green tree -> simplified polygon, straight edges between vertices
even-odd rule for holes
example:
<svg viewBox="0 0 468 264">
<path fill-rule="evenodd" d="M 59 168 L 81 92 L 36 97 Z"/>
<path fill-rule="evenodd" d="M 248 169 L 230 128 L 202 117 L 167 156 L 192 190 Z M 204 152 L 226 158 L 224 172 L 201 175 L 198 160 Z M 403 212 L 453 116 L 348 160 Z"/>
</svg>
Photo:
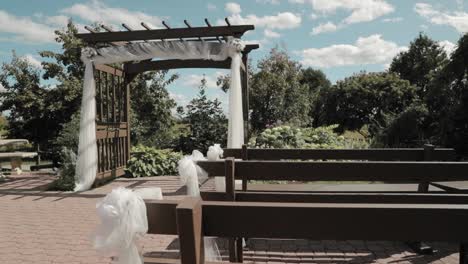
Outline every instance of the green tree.
<svg viewBox="0 0 468 264">
<path fill-rule="evenodd" d="M 174 119 L 171 110 L 177 106 L 176 102 L 171 98 L 165 87 L 174 81 L 178 75 L 172 75 L 167 77 L 169 71 L 155 71 L 141 74 L 131 83 L 131 107 L 132 141 L 135 145 L 140 144 L 162 148 L 172 147 L 177 133 L 173 133 Z"/>
<path fill-rule="evenodd" d="M 51 137 L 49 129 L 53 131 L 59 129 L 58 125 L 50 119 L 48 113 L 49 102 L 51 98 L 49 96 L 49 90 L 45 87 L 40 85 L 40 71 L 29 63 L 25 58 L 18 57 L 14 51 L 11 63 L 4 63 L 0 75 L 0 80 L 5 89 L 0 95 L 2 103 L 0 106 L 0 112 L 9 111 L 7 118 L 9 125 L 9 136 L 13 138 L 25 138 L 30 140 L 36 144 L 45 144 Z"/>
<path fill-rule="evenodd" d="M 302 76 L 300 80 L 300 83 L 308 87 L 308 93 L 310 104 L 310 111 L 309 115 L 311 119 L 314 126 L 321 126 L 318 123 L 318 119 L 319 109 L 320 103 L 318 102 L 320 93 L 324 90 L 331 88 L 331 83 L 323 72 L 324 71 L 314 69 L 310 67 L 302 70 Z"/>
<path fill-rule="evenodd" d="M 425 143 L 429 143 L 430 141 L 427 134 L 428 120 L 429 119 L 428 110 L 425 104 L 418 100 L 416 101 L 401 112 L 397 113 L 388 113 L 384 115 L 384 118 L 380 127 L 374 128 L 375 133 L 373 143 L 374 147 L 418 147 Z"/>
<path fill-rule="evenodd" d="M 0 95 L 3 101 L 0 107 L 0 111 L 9 111 L 8 120 L 10 124 L 9 133 L 12 137 L 27 138 L 42 149 L 54 148 L 56 144 L 53 144 L 64 124 L 70 122 L 71 116 L 80 108 L 83 68 L 79 56 L 80 48 L 84 46 L 74 35 L 78 31 L 70 20 L 66 28 L 55 31 L 56 41 L 62 45 L 63 53 L 57 53 L 49 51 L 43 51 L 38 54 L 47 60 L 42 63 L 42 70 L 31 65 L 24 59 L 17 56 L 13 51 L 13 57 L 11 63 L 5 63 L 2 67 L 3 71 L 0 75 L 0 81 L 7 91 Z M 41 84 L 41 79 L 51 79 L 52 85 L 47 86 Z"/>
<path fill-rule="evenodd" d="M 299 126 L 303 126 L 310 123 L 309 115 L 310 103 L 308 95 L 308 86 L 301 83 L 301 66 L 298 62 L 291 59 L 285 51 L 275 48 L 270 51 L 269 56 L 259 61 L 258 66 L 259 71 L 254 74 L 251 81 L 250 95 L 251 122 L 252 128 L 257 131 L 261 131 L 266 127 L 281 122 Z"/>
<path fill-rule="evenodd" d="M 398 113 L 404 111 L 416 98 L 416 87 L 410 84 L 408 81 L 400 79 L 396 74 L 390 73 L 367 73 L 363 72 L 344 79 L 331 87 L 321 92 L 319 100 L 319 123 L 325 125 L 339 124 L 338 130 L 358 130 L 365 125 L 373 125 L 377 128 L 384 124 L 386 119 L 386 115 L 392 113 Z M 376 132 L 371 129 L 371 133 Z"/>
<path fill-rule="evenodd" d="M 433 75 L 436 71 L 440 70 L 447 61 L 447 56 L 445 51 L 438 43 L 421 32 L 418 37 L 410 43 L 409 50 L 402 52 L 395 57 L 391 63 L 389 71 L 398 74 L 403 79 L 410 81 L 410 83 L 418 87 L 418 95 L 422 98 L 425 94 L 427 89 L 426 87 L 431 80 Z"/>
<path fill-rule="evenodd" d="M 446 66 L 439 72 L 429 86 L 426 100 L 432 120 L 432 125 L 435 141 L 447 147 L 454 147 L 464 154 L 468 154 L 468 58 L 468 34 L 464 34 L 458 41 L 456 50 L 451 55 L 450 60 Z"/>
<path fill-rule="evenodd" d="M 0 138 L 1 138 L 7 133 L 8 125 L 7 119 L 2 115 L 0 113 Z"/>
<path fill-rule="evenodd" d="M 190 152 L 196 149 L 205 153 L 208 149 L 209 146 L 217 143 L 226 146 L 227 138 L 227 120 L 221 108 L 221 103 L 218 99 L 210 100 L 206 94 L 206 79 L 202 79 L 199 89 L 199 93 L 197 97 L 191 100 L 187 107 L 187 113 L 184 117 L 184 121 L 189 127 L 189 131 L 186 136 L 181 136 L 180 138 L 179 149 L 185 152 Z"/>
</svg>

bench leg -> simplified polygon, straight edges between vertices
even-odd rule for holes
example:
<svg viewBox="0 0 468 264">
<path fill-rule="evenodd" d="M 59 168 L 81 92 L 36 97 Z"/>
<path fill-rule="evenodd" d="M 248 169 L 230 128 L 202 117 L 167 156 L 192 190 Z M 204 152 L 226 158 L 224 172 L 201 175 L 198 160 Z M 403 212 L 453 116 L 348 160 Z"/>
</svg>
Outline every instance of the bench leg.
<svg viewBox="0 0 468 264">
<path fill-rule="evenodd" d="M 236 238 L 229 238 L 228 248 L 229 254 L 229 262 L 237 262 L 237 253 Z"/>
<path fill-rule="evenodd" d="M 413 241 L 405 243 L 415 252 L 419 254 L 425 255 L 429 255 L 434 253 L 434 249 L 428 245 L 423 242 L 417 241 Z M 418 192 L 421 193 L 427 193 L 429 190 L 429 182 L 420 182 L 418 186 Z"/>
<path fill-rule="evenodd" d="M 434 253 L 434 249 L 430 246 L 423 242 L 417 241 L 413 241 L 411 242 L 406 242 L 407 246 L 411 248 L 412 250 L 418 254 L 425 255 L 430 255 Z"/>
<path fill-rule="evenodd" d="M 468 264 L 468 242 L 461 242 L 460 245 L 459 264 Z"/>
<path fill-rule="evenodd" d="M 238 239 L 237 237 L 236 243 L 237 251 L 236 249 L 237 257 L 237 262 L 242 263 L 243 261 L 243 238 L 239 237 Z"/>
</svg>

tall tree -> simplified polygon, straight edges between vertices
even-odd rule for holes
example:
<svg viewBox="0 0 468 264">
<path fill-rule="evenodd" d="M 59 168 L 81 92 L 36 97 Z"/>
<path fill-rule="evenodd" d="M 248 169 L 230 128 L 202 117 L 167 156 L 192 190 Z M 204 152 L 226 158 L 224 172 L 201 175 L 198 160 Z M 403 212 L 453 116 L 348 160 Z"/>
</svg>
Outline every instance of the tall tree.
<svg viewBox="0 0 468 264">
<path fill-rule="evenodd" d="M 0 95 L 2 103 L 0 106 L 0 112 L 9 111 L 7 118 L 9 125 L 9 135 L 14 138 L 25 138 L 30 140 L 36 144 L 45 144 L 51 137 L 49 129 L 53 131 L 59 129 L 57 123 L 49 117 L 51 100 L 49 90 L 40 84 L 40 70 L 29 63 L 26 59 L 19 57 L 13 52 L 12 62 L 3 64 L 0 76 L 0 80 L 5 89 Z"/>
<path fill-rule="evenodd" d="M 323 71 L 315 69 L 309 67 L 302 70 L 302 76 L 300 80 L 300 83 L 308 87 L 308 96 L 310 104 L 310 111 L 309 115 L 311 119 L 312 124 L 318 126 L 318 119 L 319 109 L 320 103 L 318 102 L 320 93 L 324 90 L 331 88 L 331 83 L 328 79 Z"/>
<path fill-rule="evenodd" d="M 6 118 L 2 115 L 0 113 L 0 138 L 2 138 L 7 132 L 7 128 L 8 124 Z"/>
<path fill-rule="evenodd" d="M 325 90 L 320 94 L 319 117 L 319 125 L 324 125 L 339 124 L 339 130 L 357 130 L 366 125 L 376 124 L 379 125 L 384 123 L 386 114 L 393 113 L 399 113 L 408 107 L 416 98 L 416 87 L 410 84 L 408 81 L 400 79 L 396 74 L 390 73 L 367 73 L 363 72 L 338 82 L 329 89 Z"/>
<path fill-rule="evenodd" d="M 454 147 L 464 154 L 468 154 L 468 34 L 464 34 L 458 41 L 456 50 L 452 53 L 448 64 L 439 72 L 434 80 L 429 86 L 428 92 L 426 99 L 432 121 L 432 127 L 436 138 L 440 144 L 450 147 Z"/>
<path fill-rule="evenodd" d="M 418 87 L 418 95 L 422 98 L 425 94 L 427 89 L 426 87 L 429 83 L 434 73 L 442 68 L 447 61 L 447 55 L 443 48 L 438 43 L 421 32 L 418 37 L 410 43 L 409 49 L 398 54 L 393 60 L 388 71 L 398 74 L 403 79 L 410 81 L 410 83 Z"/>
<path fill-rule="evenodd" d="M 221 107 L 221 103 L 218 99 L 210 100 L 206 94 L 206 79 L 202 79 L 199 89 L 199 93 L 196 98 L 192 99 L 187 106 L 187 113 L 184 117 L 184 121 L 189 127 L 189 131 L 187 135 L 180 137 L 179 149 L 185 152 L 190 152 L 196 149 L 205 153 L 208 149 L 208 147 L 214 144 L 221 144 L 221 146 L 226 146 L 227 136 L 227 120 Z"/>
<path fill-rule="evenodd" d="M 251 81 L 250 97 L 251 119 L 252 128 L 258 132 L 268 126 L 280 122 L 301 126 L 306 125 L 311 122 L 308 116 L 310 107 L 308 86 L 301 83 L 301 66 L 298 62 L 291 59 L 285 51 L 275 48 L 270 51 L 269 56 L 259 61 L 258 66 L 259 71 L 254 74 Z"/>
<path fill-rule="evenodd" d="M 177 79 L 177 75 L 170 75 L 168 78 L 168 71 L 155 71 L 141 74 L 131 83 L 131 107 L 132 139 L 134 143 L 153 146 L 160 148 L 164 148 L 171 147 L 174 140 L 172 130 L 174 123 L 174 118 L 171 110 L 177 106 L 176 102 L 171 98 L 165 87 Z"/>
</svg>

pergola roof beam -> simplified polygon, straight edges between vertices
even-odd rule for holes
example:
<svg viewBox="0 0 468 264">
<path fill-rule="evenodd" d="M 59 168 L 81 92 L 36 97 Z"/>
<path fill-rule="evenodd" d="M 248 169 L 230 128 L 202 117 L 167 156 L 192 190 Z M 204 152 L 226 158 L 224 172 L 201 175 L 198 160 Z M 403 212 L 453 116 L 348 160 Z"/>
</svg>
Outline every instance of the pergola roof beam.
<svg viewBox="0 0 468 264">
<path fill-rule="evenodd" d="M 88 31 L 93 34 L 97 33 L 99 33 L 90 27 L 85 25 L 84 28 Z M 117 43 L 109 42 L 108 44 L 112 45 L 113 46 L 118 46 L 118 45 Z"/>
<path fill-rule="evenodd" d="M 147 30 L 153 30 L 151 27 L 144 22 L 141 22 L 141 26 L 145 28 Z M 162 41 L 164 41 L 164 39 L 159 39 Z"/>
<path fill-rule="evenodd" d="M 100 24 L 100 27 L 107 31 L 108 32 L 116 32 L 113 29 L 106 25 L 102 24 Z M 115 44 L 119 45 L 132 43 L 130 42 L 119 42 Z"/>
<path fill-rule="evenodd" d="M 205 27 L 179 28 L 145 30 L 123 31 L 107 32 L 85 33 L 76 34 L 78 37 L 88 43 L 111 42 L 143 40 L 166 39 L 210 37 L 228 36 L 241 37 L 246 31 L 255 29 L 253 25 L 240 25 L 236 26 L 227 26 Z"/>
<path fill-rule="evenodd" d="M 199 59 L 193 60 L 168 60 L 144 61 L 132 63 L 125 63 L 125 72 L 133 74 L 154 70 L 164 70 L 182 68 L 209 68 L 230 69 L 231 63 L 231 59 L 229 59 L 222 61 L 205 60 Z M 250 44 L 245 47 L 243 54 L 247 54 L 251 51 L 260 47 L 256 44 Z M 245 70 L 245 66 L 242 62 L 241 66 L 243 70 Z"/>
<path fill-rule="evenodd" d="M 164 21 L 162 21 L 162 23 L 167 29 L 171 29 L 169 25 Z M 184 39 L 182 38 L 178 38 L 182 41 L 184 41 Z"/>
<path fill-rule="evenodd" d="M 208 27 L 211 28 L 212 28 L 211 24 L 210 23 L 206 17 L 204 20 Z M 221 39 L 217 36 L 216 35 L 216 39 L 221 43 L 222 43 Z"/>
<path fill-rule="evenodd" d="M 184 22 L 188 28 L 192 28 L 192 27 L 187 20 L 184 20 Z M 200 37 L 197 38 L 201 41 L 202 41 L 204 40 Z"/>
<path fill-rule="evenodd" d="M 131 27 L 124 23 L 122 23 L 122 27 L 123 27 L 128 31 L 133 31 L 133 29 Z M 146 40 L 144 40 L 144 42 L 149 42 Z"/>
<path fill-rule="evenodd" d="M 157 70 L 164 70 L 182 68 L 207 68 L 230 69 L 231 59 L 228 59 L 224 61 L 218 61 L 197 59 L 195 60 L 166 60 L 148 61 L 144 61 L 136 63 L 129 63 L 125 64 L 125 72 L 132 74 L 141 73 L 141 72 Z"/>
<path fill-rule="evenodd" d="M 152 28 L 148 26 L 145 22 L 141 22 L 142 27 L 143 27 L 148 30 L 152 30 Z"/>
</svg>

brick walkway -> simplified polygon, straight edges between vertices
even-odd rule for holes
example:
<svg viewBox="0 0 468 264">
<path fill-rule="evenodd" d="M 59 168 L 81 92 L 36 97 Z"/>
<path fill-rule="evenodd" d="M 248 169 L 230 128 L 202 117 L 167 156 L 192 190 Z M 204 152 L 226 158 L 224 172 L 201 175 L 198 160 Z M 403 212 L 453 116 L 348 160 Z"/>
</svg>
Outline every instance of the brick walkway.
<svg viewBox="0 0 468 264">
<path fill-rule="evenodd" d="M 90 191 L 77 194 L 56 192 L 45 192 L 46 185 L 54 179 L 51 175 L 34 175 L 16 176 L 0 184 L 0 263 L 12 264 L 19 263 L 111 263 L 110 256 L 99 256 L 93 249 L 89 239 L 98 222 L 95 212 L 95 203 L 116 186 L 126 186 L 132 188 L 155 186 L 162 187 L 166 199 L 180 199 L 184 192 L 181 188 L 176 177 L 160 177 L 137 179 L 118 179 L 104 186 Z M 402 243 L 396 242 L 335 241 L 280 240 L 249 239 L 245 253 L 245 263 L 413 263 L 458 263 L 458 248 L 456 244 L 440 243 L 430 243 L 438 250 L 437 254 L 429 256 L 420 256 L 415 254 Z M 141 243 L 145 255 L 178 258 L 178 243 L 175 237 L 167 236 L 146 235 Z M 222 250 L 225 246 L 226 242 L 218 238 Z M 203 188 L 211 188 L 209 183 Z"/>
</svg>

